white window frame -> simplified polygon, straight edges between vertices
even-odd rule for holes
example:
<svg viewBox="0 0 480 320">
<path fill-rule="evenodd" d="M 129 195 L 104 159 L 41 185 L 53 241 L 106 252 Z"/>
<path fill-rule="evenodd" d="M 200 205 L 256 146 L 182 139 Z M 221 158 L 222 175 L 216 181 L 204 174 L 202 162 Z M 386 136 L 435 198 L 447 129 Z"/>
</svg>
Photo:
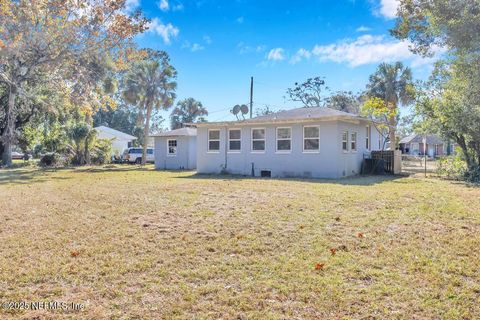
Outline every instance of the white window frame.
<svg viewBox="0 0 480 320">
<path fill-rule="evenodd" d="M 276 153 L 291 153 L 292 147 L 292 127 L 277 127 L 276 130 Z M 290 141 L 290 149 L 286 150 L 278 150 L 278 141 Z M 279 139 L 278 136 L 278 130 L 281 129 L 289 129 L 290 133 L 290 137 L 288 138 L 283 138 Z"/>
<path fill-rule="evenodd" d="M 177 156 L 178 146 L 178 140 L 176 139 L 167 139 L 167 156 L 174 157 L 172 156 Z M 174 153 L 170 153 L 170 144 L 169 146 L 170 141 L 174 141 L 176 142 L 175 151 Z"/>
<path fill-rule="evenodd" d="M 265 153 L 266 151 L 266 138 L 267 132 L 265 127 L 261 127 L 259 128 L 251 128 L 251 153 Z M 253 136 L 253 131 L 255 130 L 264 130 L 264 139 L 254 139 Z M 254 150 L 253 147 L 254 141 L 264 141 L 264 150 Z"/>
<path fill-rule="evenodd" d="M 228 129 L 228 152 L 231 153 L 241 153 L 242 149 L 242 130 L 240 129 L 234 128 L 236 129 Z M 240 149 L 236 150 L 231 150 L 230 147 L 230 142 L 232 141 L 239 141 L 240 143 Z M 230 132 L 232 131 L 239 131 L 240 133 L 240 138 L 238 139 L 231 139 L 230 136 Z"/>
<path fill-rule="evenodd" d="M 320 151 L 320 129 L 320 125 L 307 125 L 302 127 L 303 132 L 302 147 L 303 153 L 319 153 Z M 308 139 L 318 139 L 318 149 L 310 150 L 306 150 L 305 147 L 305 140 Z M 318 128 L 318 138 L 312 137 L 305 138 L 305 129 L 307 128 L 311 128 L 313 127 Z"/>
<path fill-rule="evenodd" d="M 358 150 L 358 133 L 356 132 L 350 132 L 350 148 L 351 152 L 357 152 Z M 353 144 L 355 144 L 355 148 L 353 148 Z M 355 139 L 352 138 L 355 137 Z"/>
<path fill-rule="evenodd" d="M 345 130 L 346 131 L 342 131 L 341 142 L 341 148 L 344 153 L 348 153 L 349 151 L 349 132 Z M 346 147 L 345 149 L 344 147 L 344 143 Z M 345 138 L 346 135 L 346 140 Z"/>
<path fill-rule="evenodd" d="M 221 142 L 220 144 L 221 138 L 221 134 L 220 129 L 208 129 L 207 134 L 207 153 L 218 153 L 220 152 Z M 213 141 L 218 141 L 219 143 L 219 149 L 217 150 L 210 150 L 210 142 Z M 219 138 L 217 139 L 210 139 L 210 132 L 213 131 L 218 131 L 219 135 Z"/>
<path fill-rule="evenodd" d="M 365 140 L 366 144 L 365 146 L 367 151 L 370 151 L 371 149 L 371 127 L 372 126 L 368 125 L 366 127 L 366 138 Z"/>
</svg>

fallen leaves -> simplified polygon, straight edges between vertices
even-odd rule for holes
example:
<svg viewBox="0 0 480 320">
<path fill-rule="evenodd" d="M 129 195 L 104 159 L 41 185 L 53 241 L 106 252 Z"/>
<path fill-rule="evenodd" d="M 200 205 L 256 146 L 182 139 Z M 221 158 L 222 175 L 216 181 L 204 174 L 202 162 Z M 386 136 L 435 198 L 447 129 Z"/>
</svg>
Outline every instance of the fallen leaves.
<svg viewBox="0 0 480 320">
<path fill-rule="evenodd" d="M 324 268 L 325 264 L 323 263 L 316 263 L 315 266 L 315 270 L 322 270 Z"/>
<path fill-rule="evenodd" d="M 358 238 L 363 238 L 366 236 L 362 233 L 360 231 L 357 235 Z"/>
<path fill-rule="evenodd" d="M 334 256 L 336 254 L 337 250 L 336 248 L 330 248 L 331 255 Z"/>
<path fill-rule="evenodd" d="M 80 252 L 76 250 L 72 250 L 70 254 L 70 256 L 75 258 L 75 257 L 79 256 Z"/>
</svg>

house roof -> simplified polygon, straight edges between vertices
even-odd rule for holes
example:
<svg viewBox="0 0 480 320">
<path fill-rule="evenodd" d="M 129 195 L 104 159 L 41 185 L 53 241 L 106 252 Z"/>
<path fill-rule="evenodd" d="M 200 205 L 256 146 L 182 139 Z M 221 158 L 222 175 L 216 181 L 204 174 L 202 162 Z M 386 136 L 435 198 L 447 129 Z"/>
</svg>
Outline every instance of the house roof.
<svg viewBox="0 0 480 320">
<path fill-rule="evenodd" d="M 138 138 L 134 136 L 128 134 L 111 128 L 106 126 L 99 126 L 94 128 L 97 132 L 106 134 L 107 135 L 112 137 L 110 138 L 116 138 L 120 140 L 134 140 Z"/>
<path fill-rule="evenodd" d="M 345 112 L 336 110 L 326 107 L 315 107 L 309 108 L 303 107 L 260 116 L 250 119 L 236 121 L 216 122 L 208 122 L 192 124 L 199 127 L 203 126 L 220 125 L 256 124 L 265 123 L 270 123 L 293 122 L 300 121 L 323 120 L 365 120 L 370 121 L 370 120 L 355 114 Z"/>
<path fill-rule="evenodd" d="M 188 127 L 184 127 L 182 128 L 177 129 L 170 131 L 164 132 L 158 133 L 160 134 L 150 135 L 153 137 L 165 137 L 184 136 L 196 136 L 197 134 L 197 130 L 196 128 Z"/>
<path fill-rule="evenodd" d="M 400 140 L 400 143 L 404 144 L 411 143 L 423 143 L 423 141 L 424 135 L 420 134 L 412 134 L 412 135 L 405 137 Z M 432 134 L 428 135 L 427 136 L 427 144 L 443 144 L 444 142 L 439 136 Z"/>
</svg>

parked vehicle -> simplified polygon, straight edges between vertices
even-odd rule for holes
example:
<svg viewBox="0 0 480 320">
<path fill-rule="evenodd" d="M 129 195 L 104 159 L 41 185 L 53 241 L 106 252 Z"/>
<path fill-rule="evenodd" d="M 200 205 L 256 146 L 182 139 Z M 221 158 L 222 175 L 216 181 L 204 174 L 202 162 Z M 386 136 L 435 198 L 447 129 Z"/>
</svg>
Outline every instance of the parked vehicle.
<svg viewBox="0 0 480 320">
<path fill-rule="evenodd" d="M 132 163 L 141 164 L 142 160 L 142 156 L 143 150 L 141 147 L 136 147 L 132 148 L 129 148 L 125 150 L 121 159 L 125 162 Z M 150 163 L 154 163 L 154 149 L 152 148 L 147 148 L 147 153 L 146 162 Z"/>
<path fill-rule="evenodd" d="M 24 153 L 26 154 L 20 153 L 22 152 L 13 151 L 12 154 L 12 160 L 28 160 L 30 158 L 28 154 Z"/>
</svg>

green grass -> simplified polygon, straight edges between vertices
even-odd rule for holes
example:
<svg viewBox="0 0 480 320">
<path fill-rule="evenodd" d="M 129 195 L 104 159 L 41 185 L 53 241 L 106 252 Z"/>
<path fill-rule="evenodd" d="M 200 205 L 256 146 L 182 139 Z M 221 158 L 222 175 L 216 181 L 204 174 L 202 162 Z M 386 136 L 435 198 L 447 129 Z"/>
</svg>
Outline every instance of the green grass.
<svg viewBox="0 0 480 320">
<path fill-rule="evenodd" d="M 150 167 L 120 166 L 119 167 L 52 170 L 21 168 L 0 171 L 0 302 L 45 300 L 85 303 L 86 307 L 83 312 L 41 311 L 0 311 L 0 318 L 79 319 L 209 319 L 213 318 L 236 319 L 478 319 L 480 314 L 480 189 L 442 180 L 413 178 L 364 177 L 341 180 L 284 180 L 239 178 L 224 176 L 197 176 L 190 172 L 159 172 Z M 323 269 L 315 270 L 316 263 L 324 263 Z M 337 249 L 335 256 L 330 253 L 331 247 Z"/>
</svg>

